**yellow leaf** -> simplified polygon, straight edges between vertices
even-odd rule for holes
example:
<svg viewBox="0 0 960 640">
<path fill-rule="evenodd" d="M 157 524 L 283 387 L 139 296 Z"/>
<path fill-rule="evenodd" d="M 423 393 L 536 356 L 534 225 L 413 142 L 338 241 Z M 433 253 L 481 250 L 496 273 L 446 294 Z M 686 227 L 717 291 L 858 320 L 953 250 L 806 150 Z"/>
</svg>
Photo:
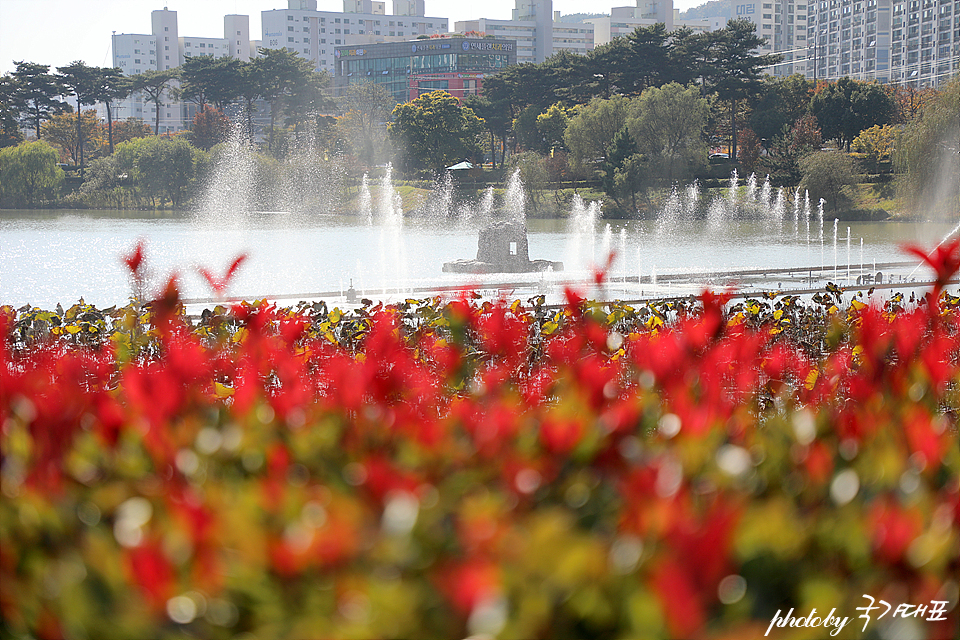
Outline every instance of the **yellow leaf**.
<svg viewBox="0 0 960 640">
<path fill-rule="evenodd" d="M 232 339 L 234 343 L 242 344 L 246 338 L 249 332 L 246 328 L 242 327 L 237 330 L 238 331 L 234 334 Z"/>
<path fill-rule="evenodd" d="M 816 369 L 812 369 L 806 377 L 804 385 L 807 390 L 812 390 L 818 378 L 819 373 Z"/>
<path fill-rule="evenodd" d="M 76 334 L 80 332 L 80 327 L 75 325 L 70 325 L 66 327 L 65 326 L 66 331 L 71 334 Z"/>
<path fill-rule="evenodd" d="M 329 317 L 331 324 L 336 324 L 340 321 L 342 316 L 341 312 L 339 308 L 335 308 L 330 312 Z"/>
<path fill-rule="evenodd" d="M 215 387 L 215 396 L 221 399 L 233 396 L 235 392 L 235 389 L 226 386 L 220 383 L 215 381 L 214 383 Z"/>
</svg>

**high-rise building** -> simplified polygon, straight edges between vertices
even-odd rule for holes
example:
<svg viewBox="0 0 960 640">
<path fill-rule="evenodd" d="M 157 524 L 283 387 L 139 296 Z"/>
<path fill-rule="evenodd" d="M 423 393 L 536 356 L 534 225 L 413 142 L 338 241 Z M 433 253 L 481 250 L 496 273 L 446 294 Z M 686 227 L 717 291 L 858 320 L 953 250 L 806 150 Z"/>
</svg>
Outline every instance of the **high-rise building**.
<svg viewBox="0 0 960 640">
<path fill-rule="evenodd" d="M 583 55 L 598 45 L 605 44 L 617 37 L 628 35 L 638 27 L 664 23 L 669 32 L 684 25 L 696 31 L 706 31 L 722 28 L 726 21 L 722 19 L 681 20 L 672 0 L 636 0 L 636 6 L 613 7 L 609 16 L 586 19 L 581 22 L 571 22 L 561 21 L 559 12 L 552 12 L 552 3 L 533 0 L 517 0 L 512 20 L 499 20 L 484 18 L 457 22 L 454 29 L 460 33 L 476 32 L 497 38 L 509 39 L 516 42 L 518 63 L 533 62 L 538 64 L 558 51 L 569 51 Z"/>
<path fill-rule="evenodd" d="M 815 0 L 806 5 L 806 41 L 802 39 L 802 4 L 797 4 L 793 46 L 789 40 L 789 33 L 784 29 L 774 35 L 772 50 L 786 55 L 785 63 L 805 57 L 805 64 L 796 64 L 794 69 L 812 79 L 834 80 L 845 76 L 864 81 L 876 80 L 885 83 L 908 84 L 919 87 L 938 86 L 960 72 L 960 0 Z M 781 15 L 781 26 L 789 26 L 786 20 L 793 4 L 772 1 L 761 6 L 773 9 L 774 16 Z"/>
<path fill-rule="evenodd" d="M 960 73 L 960 0 L 894 0 L 892 8 L 890 63 L 890 82 L 920 87 L 938 86 Z"/>
<path fill-rule="evenodd" d="M 768 74 L 779 76 L 786 76 L 795 73 L 805 74 L 813 68 L 808 63 L 808 8 L 805 0 L 731 0 L 730 13 L 733 19 L 748 19 L 756 24 L 756 34 L 765 39 L 765 43 L 759 47 L 758 52 L 763 54 L 778 53 L 783 56 L 783 61 L 767 69 Z M 809 55 L 812 58 L 812 49 Z"/>
<path fill-rule="evenodd" d="M 262 45 L 267 48 L 286 48 L 311 61 L 317 70 L 326 70 L 333 73 L 335 57 L 335 47 L 339 45 L 355 46 L 380 42 L 401 42 L 422 35 L 439 35 L 448 32 L 448 19 L 424 16 L 424 0 L 393 0 L 394 15 L 385 14 L 385 3 L 372 0 L 344 0 L 344 12 L 318 11 L 316 0 L 288 0 L 288 8 L 264 11 L 261 15 L 263 37 Z"/>
</svg>

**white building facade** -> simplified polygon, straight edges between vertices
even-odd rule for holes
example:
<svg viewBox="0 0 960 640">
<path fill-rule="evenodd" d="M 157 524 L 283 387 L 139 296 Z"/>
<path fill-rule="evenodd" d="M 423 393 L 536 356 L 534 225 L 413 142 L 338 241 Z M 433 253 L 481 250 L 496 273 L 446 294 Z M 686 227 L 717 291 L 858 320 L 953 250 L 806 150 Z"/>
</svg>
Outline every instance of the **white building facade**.
<svg viewBox="0 0 960 640">
<path fill-rule="evenodd" d="M 224 38 L 179 36 L 177 12 L 166 9 L 151 12 L 152 34 L 113 34 L 112 39 L 113 64 L 121 69 L 125 75 L 135 75 L 151 70 L 158 71 L 176 69 L 190 56 L 210 55 L 214 57 L 232 57 L 246 61 L 256 56 L 259 41 L 250 41 L 249 17 L 242 15 L 228 15 L 224 17 Z M 159 122 L 159 133 L 167 133 L 182 130 L 191 124 L 197 108 L 193 103 L 177 102 L 168 97 L 161 108 Z M 134 94 L 115 105 L 115 119 L 140 118 L 153 127 L 156 121 L 156 106 L 139 94 Z"/>
<path fill-rule="evenodd" d="M 613 7 L 609 16 L 587 19 L 577 23 L 560 21 L 560 13 L 552 11 L 552 1 L 517 0 L 512 20 L 499 20 L 484 18 L 456 22 L 455 30 L 460 33 L 476 32 L 495 37 L 513 40 L 517 43 L 518 63 L 540 63 L 558 51 L 569 51 L 583 55 L 600 45 L 608 43 L 618 37 L 627 36 L 638 27 L 650 26 L 657 23 L 664 23 L 668 31 L 685 26 L 697 32 L 719 29 L 725 26 L 725 19 L 680 20 L 678 10 L 674 8 L 673 0 L 637 0 L 636 6 Z"/>
<path fill-rule="evenodd" d="M 287 9 L 268 10 L 261 13 L 262 29 L 262 46 L 266 48 L 286 48 L 311 61 L 316 70 L 325 70 L 333 74 L 336 46 L 411 40 L 421 35 L 438 35 L 447 33 L 449 21 L 445 18 L 424 16 L 424 0 L 393 0 L 394 14 L 387 15 L 385 3 L 371 0 L 343 0 L 344 12 L 318 11 L 316 0 L 289 0 Z"/>
</svg>

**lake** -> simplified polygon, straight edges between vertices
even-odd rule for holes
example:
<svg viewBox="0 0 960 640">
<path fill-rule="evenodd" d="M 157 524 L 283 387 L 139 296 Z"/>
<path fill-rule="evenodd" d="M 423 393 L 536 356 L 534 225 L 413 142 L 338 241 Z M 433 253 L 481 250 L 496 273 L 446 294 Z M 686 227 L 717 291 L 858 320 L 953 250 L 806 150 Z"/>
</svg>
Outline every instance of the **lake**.
<svg viewBox="0 0 960 640">
<path fill-rule="evenodd" d="M 846 270 L 831 271 L 834 264 L 847 265 L 847 227 L 850 235 L 850 262 L 870 273 L 873 263 L 906 259 L 897 247 L 904 242 L 918 242 L 931 248 L 953 229 L 946 223 L 840 222 L 835 251 L 833 223 L 828 220 L 821 245 L 819 223 L 814 221 L 808 236 L 805 221 L 731 221 L 711 226 L 704 220 L 679 220 L 668 234 L 651 221 L 600 221 L 587 230 L 573 231 L 569 220 L 527 220 L 530 258 L 564 261 L 563 273 L 475 277 L 441 273 L 443 262 L 476 256 L 479 223 L 468 220 L 408 217 L 400 226 L 335 215 L 272 213 L 248 213 L 224 223 L 189 214 L 156 217 L 146 212 L 119 212 L 8 210 L 0 212 L 0 303 L 19 307 L 27 303 L 44 308 L 72 304 L 80 298 L 101 307 L 125 303 L 130 295 L 130 280 L 121 259 L 140 238 L 145 239 L 152 284 L 158 287 L 172 272 L 179 272 L 185 298 L 207 298 L 212 292 L 195 270 L 200 264 L 220 273 L 241 251 L 250 255 L 228 293 L 249 298 L 296 296 L 344 291 L 352 283 L 361 294 L 375 297 L 379 288 L 400 287 L 412 293 L 423 289 L 471 284 L 491 288 L 497 281 L 528 282 L 531 290 L 556 291 L 555 280 L 589 277 L 589 266 L 610 250 L 618 252 L 611 275 L 667 278 L 668 274 L 691 274 L 711 270 L 826 266 L 840 281 L 846 278 Z M 615 297 L 635 297 L 642 285 L 632 284 Z"/>
</svg>

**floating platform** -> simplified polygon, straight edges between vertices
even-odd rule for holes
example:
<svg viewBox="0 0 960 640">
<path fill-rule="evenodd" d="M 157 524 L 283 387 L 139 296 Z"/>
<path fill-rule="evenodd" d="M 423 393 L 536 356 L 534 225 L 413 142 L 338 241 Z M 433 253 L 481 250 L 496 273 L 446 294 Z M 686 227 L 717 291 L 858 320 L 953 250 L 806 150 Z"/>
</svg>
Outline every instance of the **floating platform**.
<svg viewBox="0 0 960 640">
<path fill-rule="evenodd" d="M 479 233 L 477 259 L 464 259 L 443 263 L 442 272 L 469 274 L 517 273 L 556 271 L 563 271 L 563 263 L 546 260 L 530 260 L 529 255 L 526 225 L 519 221 L 500 221 L 481 229 Z"/>
</svg>

